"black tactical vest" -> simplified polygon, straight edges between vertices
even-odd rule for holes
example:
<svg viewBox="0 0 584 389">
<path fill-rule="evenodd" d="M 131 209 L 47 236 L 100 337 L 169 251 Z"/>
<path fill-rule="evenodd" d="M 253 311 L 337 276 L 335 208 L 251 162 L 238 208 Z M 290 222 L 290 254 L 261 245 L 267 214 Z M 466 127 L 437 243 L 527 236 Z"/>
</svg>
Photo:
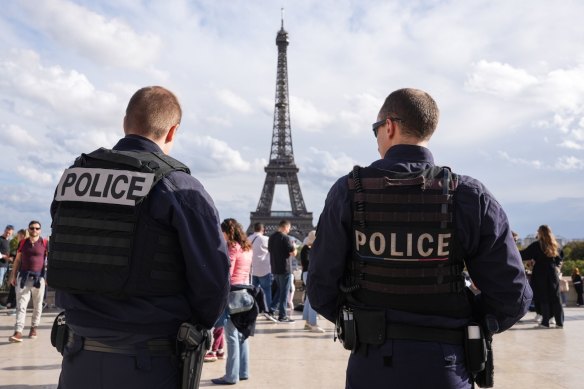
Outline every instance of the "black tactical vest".
<svg viewBox="0 0 584 389">
<path fill-rule="evenodd" d="M 157 204 L 151 204 L 148 193 L 163 177 L 176 169 L 191 174 L 185 165 L 161 153 L 116 151 L 102 148 L 89 154 L 82 154 L 71 168 L 64 171 L 55 194 L 57 207 L 52 226 L 52 234 L 49 243 L 47 282 L 55 289 L 78 294 L 89 293 L 124 298 L 129 296 L 172 295 L 183 291 L 186 285 L 182 252 L 175 232 L 164 228 L 149 216 L 148 208 Z"/>
<path fill-rule="evenodd" d="M 348 267 L 343 288 L 350 296 L 366 306 L 376 306 L 423 314 L 433 314 L 458 318 L 470 317 L 471 312 L 470 305 L 462 273 L 464 265 L 463 258 L 455 233 L 453 213 L 454 199 L 458 178 L 448 168 L 434 167 L 415 173 L 399 173 L 355 166 L 348 182 L 352 201 L 353 223 L 353 255 Z"/>
</svg>

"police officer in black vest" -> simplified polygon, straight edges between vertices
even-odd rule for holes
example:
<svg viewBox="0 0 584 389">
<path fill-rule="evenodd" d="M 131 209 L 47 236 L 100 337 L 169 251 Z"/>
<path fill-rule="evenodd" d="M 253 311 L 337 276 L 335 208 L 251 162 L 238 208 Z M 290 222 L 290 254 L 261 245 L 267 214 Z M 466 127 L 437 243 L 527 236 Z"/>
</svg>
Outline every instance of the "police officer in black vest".
<svg viewBox="0 0 584 389">
<path fill-rule="evenodd" d="M 352 350 L 347 367 L 346 388 L 470 388 L 475 380 L 483 387 L 492 387 L 492 376 L 484 374 L 492 368 L 490 335 L 508 329 L 526 313 L 532 297 L 518 250 L 511 234 L 507 217 L 500 205 L 482 183 L 468 176 L 457 175 L 448 168 L 436 166 L 427 144 L 437 125 L 439 113 L 436 103 L 427 92 L 414 89 L 400 89 L 390 94 L 381 108 L 373 129 L 381 159 L 364 168 L 356 166 L 350 174 L 339 179 L 329 191 L 317 228 L 317 237 L 312 249 L 309 273 L 308 295 L 313 308 L 329 320 L 337 323 L 337 333 L 344 347 Z M 479 292 L 476 296 L 466 287 L 463 272 L 466 268 Z"/>
<path fill-rule="evenodd" d="M 165 88 L 154 86 L 140 89 L 130 99 L 124 120 L 125 136 L 111 150 L 103 148 L 77 158 L 73 166 L 65 171 L 57 187 L 51 210 L 53 221 L 46 281 L 56 290 L 56 305 L 65 310 L 65 317 L 54 326 L 66 323 L 68 330 L 64 336 L 59 330 L 53 334 L 53 344 L 64 354 L 58 388 L 178 388 L 182 378 L 179 374 L 179 352 L 176 346 L 177 333 L 182 323 L 196 323 L 202 328 L 211 328 L 224 309 L 229 287 L 229 261 L 216 209 L 211 198 L 198 180 L 191 176 L 188 168 L 168 155 L 175 141 L 182 114 L 180 105 L 175 95 Z"/>
</svg>

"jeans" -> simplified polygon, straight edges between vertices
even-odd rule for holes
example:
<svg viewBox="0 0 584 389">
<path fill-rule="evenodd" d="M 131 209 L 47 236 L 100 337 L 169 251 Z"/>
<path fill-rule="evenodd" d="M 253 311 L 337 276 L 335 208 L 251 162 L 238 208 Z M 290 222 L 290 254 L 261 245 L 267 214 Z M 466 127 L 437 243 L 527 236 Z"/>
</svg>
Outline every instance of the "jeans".
<svg viewBox="0 0 584 389">
<path fill-rule="evenodd" d="M 8 269 L 7 267 L 0 267 L 0 287 L 4 286 L 3 285 L 4 279 L 4 277 Z M 8 286 L 7 284 L 7 288 L 8 290 Z"/>
<path fill-rule="evenodd" d="M 237 383 L 241 378 L 245 379 L 249 378 L 249 353 L 248 340 L 243 338 L 243 335 L 239 332 L 230 319 L 228 319 L 225 328 L 225 335 L 227 346 L 226 371 L 224 378 L 227 382 Z"/>
<path fill-rule="evenodd" d="M 312 326 L 317 326 L 317 312 L 311 307 L 308 296 L 306 295 L 304 302 L 303 315 L 303 320 L 306 320 L 307 323 Z M 302 274 L 305 285 L 307 284 L 307 272 L 306 272 Z"/>
<path fill-rule="evenodd" d="M 40 289 L 33 286 L 33 279 L 27 279 L 23 289 L 20 286 L 20 281 L 21 277 L 19 276 L 16 281 L 16 292 L 17 302 L 16 317 L 15 332 L 22 332 L 24 328 L 27 308 L 31 295 L 33 300 L 33 310 L 31 327 L 39 327 L 42 310 L 42 306 L 45 288 L 45 282 L 44 278 L 40 278 Z"/>
<path fill-rule="evenodd" d="M 266 302 L 266 307 L 271 311 L 272 299 L 272 295 L 271 290 L 273 277 L 271 273 L 269 273 L 263 276 L 252 276 L 252 282 L 253 286 L 259 287 L 263 290 Z"/>
<path fill-rule="evenodd" d="M 290 273 L 284 274 L 275 274 L 274 277 L 279 290 L 278 303 L 279 319 L 287 317 L 287 308 L 290 291 L 291 280 Z"/>
</svg>

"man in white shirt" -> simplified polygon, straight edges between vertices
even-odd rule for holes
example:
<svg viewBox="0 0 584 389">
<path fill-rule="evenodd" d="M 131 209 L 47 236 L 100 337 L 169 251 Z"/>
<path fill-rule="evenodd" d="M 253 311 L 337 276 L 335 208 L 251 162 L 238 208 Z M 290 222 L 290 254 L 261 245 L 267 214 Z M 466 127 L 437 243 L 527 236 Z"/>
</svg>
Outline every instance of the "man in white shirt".
<svg viewBox="0 0 584 389">
<path fill-rule="evenodd" d="M 270 310 L 269 315 L 268 313 L 264 314 L 266 318 L 274 322 L 278 321 L 273 316 L 273 311 L 271 311 L 272 301 L 272 295 L 271 290 L 273 277 L 271 272 L 270 257 L 268 249 L 268 238 L 264 234 L 264 225 L 261 223 L 254 223 L 254 233 L 249 236 L 248 240 L 252 246 L 252 285 L 261 287 L 264 292 L 266 301 L 266 305 Z"/>
</svg>

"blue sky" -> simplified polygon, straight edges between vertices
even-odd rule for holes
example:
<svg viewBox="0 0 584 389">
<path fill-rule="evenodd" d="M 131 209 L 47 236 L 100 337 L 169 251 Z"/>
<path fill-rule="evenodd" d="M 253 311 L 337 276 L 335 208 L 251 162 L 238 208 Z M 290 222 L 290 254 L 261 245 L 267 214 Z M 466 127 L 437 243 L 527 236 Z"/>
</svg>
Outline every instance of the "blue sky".
<svg viewBox="0 0 584 389">
<path fill-rule="evenodd" d="M 523 236 L 533 233 L 540 224 L 549 224 L 555 233 L 566 238 L 584 238 L 584 29 L 581 22 L 584 3 L 577 1 L 396 1 L 248 1 L 6 0 L 0 18 L 0 154 L 4 158 L 0 170 L 0 223 L 23 227 L 33 218 L 50 225 L 48 209 L 61 172 L 82 152 L 114 145 L 121 136 L 123 115 L 129 97 L 143 85 L 163 85 L 177 93 L 185 111 L 174 156 L 187 164 L 213 197 L 222 218 L 234 217 L 247 226 L 260 197 L 270 150 L 276 73 L 276 34 L 280 26 L 280 7 L 285 7 L 285 28 L 289 33 L 288 62 L 292 135 L 295 157 L 305 204 L 318 220 L 329 186 L 355 164 L 366 165 L 379 157 L 370 128 L 385 97 L 399 87 L 416 87 L 430 92 L 441 108 L 441 122 L 429 146 L 438 164 L 451 166 L 455 172 L 479 178 L 491 191 L 506 210 L 513 229 Z M 273 210 L 290 210 L 285 188 L 277 188 Z"/>
</svg>

